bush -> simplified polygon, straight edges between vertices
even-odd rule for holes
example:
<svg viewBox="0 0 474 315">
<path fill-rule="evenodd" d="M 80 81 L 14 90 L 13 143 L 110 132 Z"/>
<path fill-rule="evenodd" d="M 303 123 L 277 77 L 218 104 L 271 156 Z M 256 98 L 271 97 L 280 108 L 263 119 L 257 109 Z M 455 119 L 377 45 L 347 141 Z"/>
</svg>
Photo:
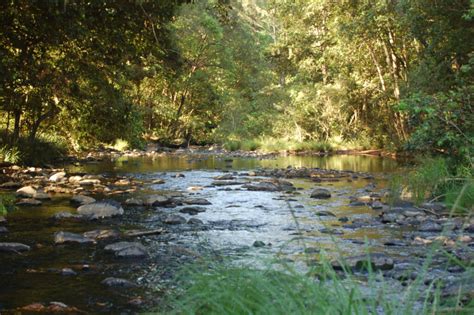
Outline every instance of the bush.
<svg viewBox="0 0 474 315">
<path fill-rule="evenodd" d="M 243 140 L 241 144 L 241 149 L 245 151 L 254 151 L 258 150 L 261 146 L 259 142 L 255 140 Z"/>
<path fill-rule="evenodd" d="M 239 150 L 241 146 L 241 142 L 239 141 L 233 140 L 229 140 L 224 143 L 224 148 L 229 151 L 235 151 Z"/>
<path fill-rule="evenodd" d="M 425 157 L 417 159 L 418 163 L 415 169 L 404 176 L 397 175 L 392 177 L 390 184 L 390 194 L 389 201 L 392 203 L 401 197 L 405 190 L 407 196 L 417 204 L 427 201 L 444 201 L 447 207 L 456 212 L 468 212 L 474 204 L 474 181 L 472 171 L 467 171 L 462 167 L 458 167 L 455 172 L 451 171 L 447 159 L 439 157 L 436 158 Z"/>
<path fill-rule="evenodd" d="M 6 146 L 0 147 L 0 162 L 6 162 L 14 164 L 18 163 L 21 160 L 20 153 L 19 149 L 15 146 L 11 147 L 4 145 Z"/>
<path fill-rule="evenodd" d="M 125 151 L 129 149 L 129 145 L 128 141 L 121 139 L 116 139 L 114 145 L 111 147 L 114 149 L 121 152 Z"/>
</svg>

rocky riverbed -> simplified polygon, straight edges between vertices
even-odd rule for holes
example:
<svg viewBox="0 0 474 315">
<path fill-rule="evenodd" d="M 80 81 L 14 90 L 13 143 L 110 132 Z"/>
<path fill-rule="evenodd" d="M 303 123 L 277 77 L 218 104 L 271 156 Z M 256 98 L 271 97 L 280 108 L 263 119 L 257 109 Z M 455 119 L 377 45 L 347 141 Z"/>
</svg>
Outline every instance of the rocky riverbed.
<svg viewBox="0 0 474 315">
<path fill-rule="evenodd" d="M 442 283 L 442 295 L 446 297 L 458 295 L 465 301 L 473 298 L 473 276 L 469 270 L 474 253 L 474 222 L 460 217 L 450 217 L 448 209 L 438 203 L 415 205 L 404 200 L 388 205 L 386 182 L 389 174 L 399 169 L 394 161 L 373 157 L 283 157 L 267 156 L 259 158 L 204 154 L 131 154 L 123 156 L 113 155 L 93 156 L 62 168 L 25 168 L 10 166 L 1 169 L 0 182 L 1 195 L 14 197 L 15 208 L 0 217 L 0 311 L 13 310 L 52 312 L 133 312 L 159 306 L 159 299 L 173 283 L 173 277 L 182 265 L 202 259 L 226 257 L 236 263 L 250 263 L 254 266 L 269 267 L 271 258 L 277 257 L 303 271 L 320 262 L 323 253 L 336 270 L 342 270 L 341 262 L 364 279 L 367 267 L 367 256 L 371 256 L 371 267 L 381 272 L 394 288 L 408 284 L 416 278 L 427 258 L 433 256 L 426 278 L 426 286 L 438 278 Z M 438 244 L 437 250 L 430 250 L 432 244 Z"/>
</svg>

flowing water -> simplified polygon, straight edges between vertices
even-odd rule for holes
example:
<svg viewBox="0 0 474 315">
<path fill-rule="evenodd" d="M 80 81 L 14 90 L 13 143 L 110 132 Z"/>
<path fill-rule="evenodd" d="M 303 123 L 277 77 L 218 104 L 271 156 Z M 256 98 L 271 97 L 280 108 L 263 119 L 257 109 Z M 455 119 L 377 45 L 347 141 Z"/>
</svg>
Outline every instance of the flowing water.
<svg viewBox="0 0 474 315">
<path fill-rule="evenodd" d="M 173 192 L 209 200 L 211 205 L 205 206 L 206 211 L 195 216 L 179 213 L 179 208 L 146 209 L 125 207 L 125 214 L 122 218 L 92 222 L 54 222 L 50 217 L 57 212 L 75 210 L 69 203 L 70 196 L 57 195 L 50 201 L 39 207 L 19 207 L 7 215 L 9 233 L 0 234 L 0 242 L 21 242 L 32 246 L 32 251 L 20 254 L 0 254 L 0 309 L 12 309 L 36 302 L 59 301 L 88 312 L 134 312 L 129 300 L 140 297 L 146 300 L 162 295 L 161 290 L 172 282 L 174 271 L 201 254 L 200 249 L 204 248 L 234 261 L 264 266 L 275 256 L 282 257 L 288 261 L 300 263 L 305 248 L 315 249 L 311 255 L 317 260 L 319 250 L 326 250 L 331 254 L 357 254 L 369 249 L 373 251 L 388 251 L 382 243 L 401 237 L 400 230 L 384 226 L 371 226 L 355 229 L 343 228 L 340 218 L 358 219 L 369 218 L 379 214 L 367 206 L 349 207 L 349 196 L 367 191 L 383 191 L 387 175 L 401 169 L 396 161 L 377 157 L 345 155 L 320 157 L 297 156 L 279 157 L 272 159 L 228 158 L 209 155 L 167 156 L 158 157 L 127 157 L 90 164 L 66 167 L 69 173 L 80 172 L 109 176 L 126 176 L 145 183 L 138 192 L 115 198 L 119 201 L 152 193 Z M 163 226 L 158 216 L 169 213 L 177 213 L 188 219 L 194 216 L 205 223 L 199 228 L 186 224 L 165 227 L 169 233 L 135 239 L 145 245 L 151 257 L 143 261 L 119 261 L 104 252 L 103 248 L 107 241 L 82 246 L 54 245 L 53 234 L 59 230 L 79 233 L 100 228 L 131 229 L 151 229 Z M 212 186 L 213 177 L 234 171 L 239 180 L 256 180 L 245 175 L 246 171 L 262 168 L 285 168 L 289 166 L 347 170 L 375 174 L 374 180 L 360 179 L 321 183 L 315 183 L 305 179 L 290 179 L 298 189 L 296 193 L 246 191 L 238 186 Z M 111 289 L 103 286 L 100 281 L 109 276 L 125 278 L 139 284 L 138 288 L 129 290 Z M 316 186 L 330 189 L 334 197 L 326 200 L 309 199 L 309 191 Z M 60 273 L 63 268 L 72 268 L 77 274 L 67 276 Z M 332 212 L 336 217 L 316 215 L 323 210 Z M 256 240 L 267 244 L 260 248 L 252 246 Z M 406 256 L 411 254 L 392 250 L 392 255 Z M 155 179 L 164 179 L 164 184 L 151 184 Z M 325 228 L 330 229 L 331 235 L 320 231 Z M 185 177 L 176 177 L 176 173 L 182 173 Z"/>
</svg>

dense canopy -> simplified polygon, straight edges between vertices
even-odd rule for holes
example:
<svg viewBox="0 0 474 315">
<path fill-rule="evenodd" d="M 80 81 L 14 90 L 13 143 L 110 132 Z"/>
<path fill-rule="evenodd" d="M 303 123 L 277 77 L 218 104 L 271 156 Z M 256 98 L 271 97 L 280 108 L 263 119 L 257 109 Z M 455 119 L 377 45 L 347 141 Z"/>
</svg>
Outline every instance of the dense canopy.
<svg viewBox="0 0 474 315">
<path fill-rule="evenodd" d="M 0 102 L 2 143 L 9 148 L 23 148 L 39 141 L 53 142 L 71 150 L 88 149 L 100 144 L 112 144 L 120 139 L 136 147 L 151 139 L 167 144 L 235 143 L 239 147 L 246 141 L 253 140 L 252 150 L 267 142 L 298 143 L 316 142 L 343 148 L 380 148 L 446 152 L 463 160 L 472 153 L 473 129 L 474 27 L 472 2 L 468 0 L 444 1 L 407 0 L 337 1 L 234 0 L 158 1 L 59 1 L 12 0 L 0 2 Z"/>
</svg>

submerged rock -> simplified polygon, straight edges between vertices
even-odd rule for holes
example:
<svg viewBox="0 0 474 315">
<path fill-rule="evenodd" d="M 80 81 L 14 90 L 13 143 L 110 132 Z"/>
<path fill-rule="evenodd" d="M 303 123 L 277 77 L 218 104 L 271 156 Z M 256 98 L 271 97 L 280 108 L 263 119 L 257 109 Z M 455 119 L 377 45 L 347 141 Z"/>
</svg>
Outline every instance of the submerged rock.
<svg viewBox="0 0 474 315">
<path fill-rule="evenodd" d="M 109 287 L 115 287 L 128 288 L 132 288 L 137 286 L 136 284 L 128 280 L 120 278 L 118 278 L 110 277 L 105 279 L 100 283 Z"/>
<path fill-rule="evenodd" d="M 19 252 L 28 251 L 32 248 L 29 246 L 21 243 L 13 242 L 0 242 L 0 252 Z"/>
<path fill-rule="evenodd" d="M 59 231 L 60 232 L 56 232 L 54 236 L 54 240 L 55 244 L 75 243 L 80 244 L 91 244 L 96 242 L 92 239 L 85 237 L 82 235 L 69 232 Z"/>
<path fill-rule="evenodd" d="M 76 211 L 80 214 L 86 216 L 91 219 L 95 219 L 111 217 L 116 216 L 123 215 L 124 211 L 119 202 L 111 200 L 107 200 L 105 201 L 97 202 L 84 205 L 80 206 Z"/>
<path fill-rule="evenodd" d="M 148 257 L 148 253 L 145 247 L 141 243 L 135 242 L 119 242 L 107 245 L 104 249 L 114 253 L 116 257 L 123 258 L 144 258 Z"/>
<path fill-rule="evenodd" d="M 41 201 L 31 198 L 23 198 L 25 199 L 20 199 L 16 204 L 16 205 L 21 206 L 39 206 L 43 203 Z"/>
<path fill-rule="evenodd" d="M 322 188 L 315 188 L 311 193 L 310 197 L 312 198 L 319 199 L 327 199 L 331 197 L 331 194 L 329 190 Z"/>
<path fill-rule="evenodd" d="M 2 226 L 0 226 L 0 234 L 5 233 L 9 232 L 8 231 L 8 229 L 6 227 Z"/>
<path fill-rule="evenodd" d="M 257 248 L 259 247 L 263 247 L 267 245 L 262 241 L 257 240 L 257 242 L 256 240 L 253 244 L 253 247 L 257 247 Z"/>
<path fill-rule="evenodd" d="M 60 221 L 61 220 L 70 220 L 68 219 L 75 220 L 80 220 L 84 218 L 82 215 L 70 213 L 71 212 L 61 212 L 54 214 L 52 217 L 52 219 Z"/>
<path fill-rule="evenodd" d="M 116 238 L 120 237 L 120 232 L 115 230 L 107 229 L 97 229 L 99 230 L 95 230 L 84 232 L 83 235 L 84 237 L 96 240 L 107 239 L 112 238 Z"/>
</svg>

